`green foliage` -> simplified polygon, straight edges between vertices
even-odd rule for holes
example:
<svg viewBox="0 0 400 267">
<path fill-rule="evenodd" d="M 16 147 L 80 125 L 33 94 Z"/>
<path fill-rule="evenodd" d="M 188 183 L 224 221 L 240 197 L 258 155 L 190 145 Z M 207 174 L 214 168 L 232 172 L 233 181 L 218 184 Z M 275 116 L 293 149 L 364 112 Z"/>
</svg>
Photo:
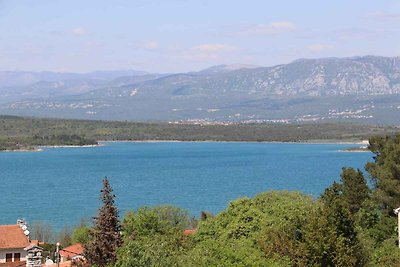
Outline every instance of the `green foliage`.
<svg viewBox="0 0 400 267">
<path fill-rule="evenodd" d="M 304 234 L 304 242 L 305 258 L 301 260 L 303 266 L 363 266 L 367 260 L 366 254 L 358 237 L 355 226 L 350 212 L 347 208 L 345 203 L 339 200 L 335 202 L 331 202 L 329 206 L 325 204 L 321 205 L 316 211 L 311 214 L 309 221 L 305 226 L 303 230 Z"/>
<path fill-rule="evenodd" d="M 225 267 L 258 266 L 268 266 L 265 256 L 261 250 L 254 246 L 252 240 L 247 239 L 224 241 L 217 239 L 216 240 L 210 239 L 206 239 L 198 243 L 187 255 L 183 257 L 181 266 L 200 266 L 204 267 L 211 266 Z"/>
<path fill-rule="evenodd" d="M 188 212 L 176 207 L 166 205 L 151 208 L 147 207 L 140 208 L 137 212 L 128 212 L 123 220 L 123 232 L 125 237 L 140 236 L 151 236 L 155 234 L 160 234 L 162 235 L 166 234 L 181 233 L 184 229 L 190 225 L 190 221 Z"/>
<path fill-rule="evenodd" d="M 370 194 L 370 190 L 365 179 L 363 173 L 359 169 L 356 171 L 352 168 L 343 168 L 341 176 L 342 186 L 342 192 L 344 200 L 347 204 L 350 212 L 353 214 L 357 212 L 362 206 L 364 202 L 368 199 Z"/>
<path fill-rule="evenodd" d="M 199 223 L 199 227 L 195 239 L 196 241 L 194 250 L 190 253 L 188 257 L 200 258 L 201 254 L 204 259 L 204 265 L 198 266 L 207 266 L 207 263 L 217 266 L 266 266 L 267 257 L 270 263 L 287 265 L 292 254 L 288 253 L 280 253 L 286 251 L 287 247 L 292 245 L 279 241 L 292 239 L 295 240 L 300 234 L 300 229 L 307 217 L 309 212 L 314 209 L 314 202 L 311 198 L 295 192 L 277 192 L 273 191 L 259 194 L 252 199 L 244 198 L 232 201 L 227 209 L 219 214 L 214 218 L 208 219 Z M 214 250 L 205 249 L 213 246 Z M 285 235 L 285 237 L 280 236 L 280 234 Z M 254 265 L 250 264 L 254 261 Z"/>
<path fill-rule="evenodd" d="M 195 236 L 184 237 L 182 233 L 184 229 L 190 225 L 190 220 L 186 212 L 174 207 L 166 206 L 151 208 L 142 208 L 135 212 L 128 212 L 123 221 L 124 244 L 118 251 L 117 266 L 289 266 L 290 260 L 287 256 L 276 257 L 272 255 L 267 259 L 263 244 L 269 242 L 267 233 L 282 225 L 295 227 L 301 225 L 308 213 L 312 209 L 314 202 L 311 198 L 298 193 L 280 192 L 267 192 L 257 195 L 254 199 L 245 198 L 230 202 L 229 208 L 214 217 L 210 216 L 205 220 L 201 220 Z"/>
<path fill-rule="evenodd" d="M 344 202 L 351 214 L 355 214 L 363 205 L 364 202 L 369 199 L 370 195 L 370 190 L 364 177 L 360 170 L 355 171 L 353 168 L 343 168 L 341 175 L 341 183 L 334 182 L 331 186 L 326 189 L 324 193 L 321 197 L 325 203 L 329 206 L 334 202 L 339 200 Z"/>
<path fill-rule="evenodd" d="M 384 241 L 381 246 L 374 251 L 371 262 L 373 266 L 380 267 L 396 266 L 400 266 L 400 250 L 396 245 L 395 239 L 389 239 L 385 241 Z"/>
<path fill-rule="evenodd" d="M 253 198 L 242 198 L 231 202 L 228 208 L 214 217 L 209 217 L 204 220 L 200 220 L 196 234 L 188 237 L 183 236 L 182 231 L 191 223 L 187 213 L 177 208 L 166 206 L 151 208 L 142 208 L 134 212 L 128 212 L 123 221 L 123 228 L 124 244 L 118 251 L 116 266 L 270 266 L 364 266 L 369 258 L 359 239 L 354 220 L 355 216 L 351 214 L 348 203 L 342 198 L 331 197 L 329 204 L 325 200 L 320 202 L 296 192 L 276 192 L 272 191 L 259 194 Z"/>
<path fill-rule="evenodd" d="M 74 230 L 71 237 L 71 243 L 74 244 L 79 243 L 83 244 L 87 244 L 89 240 L 89 237 L 90 229 L 88 226 L 84 225 L 81 225 L 74 229 Z"/>
<path fill-rule="evenodd" d="M 124 246 L 118 251 L 118 255 L 116 265 L 121 267 L 130 266 L 178 266 L 180 259 L 184 252 L 190 244 L 189 240 L 183 236 L 183 230 L 190 225 L 190 220 L 187 211 L 171 206 L 160 206 L 152 208 L 144 207 L 135 212 L 128 212 L 123 221 L 123 226 Z"/>
<path fill-rule="evenodd" d="M 400 135 L 392 137 L 374 137 L 370 139 L 370 149 L 375 155 L 375 162 L 371 162 L 366 165 L 366 168 L 371 175 L 373 181 L 375 186 L 374 195 L 378 203 L 382 205 L 383 209 L 389 214 L 393 214 L 393 209 L 400 207 Z"/>
<path fill-rule="evenodd" d="M 215 217 L 211 212 L 203 211 L 201 211 L 200 217 L 200 221 L 204 221 L 211 218 Z"/>
<path fill-rule="evenodd" d="M 359 233 L 367 247 L 374 248 L 380 245 L 382 242 L 395 236 L 394 226 L 396 225 L 396 218 L 388 216 L 386 212 L 379 207 L 381 206 L 371 200 L 365 201 L 363 206 L 356 215 L 356 224 L 359 228 Z"/>
<path fill-rule="evenodd" d="M 177 236 L 156 234 L 153 236 L 139 237 L 133 240 L 126 241 L 123 247 L 118 252 L 118 258 L 115 266 L 123 267 L 134 266 L 140 267 L 143 266 L 157 266 L 161 267 L 170 266 L 179 266 L 179 257 L 180 257 L 183 249 L 180 240 Z"/>
<path fill-rule="evenodd" d="M 310 258 L 318 261 L 311 264 L 321 264 L 327 266 L 362 266 L 367 262 L 368 253 L 364 246 L 367 242 L 358 235 L 356 220 L 366 228 L 376 224 L 380 220 L 372 210 L 367 210 L 365 205 L 370 200 L 370 190 L 360 169 L 356 171 L 352 168 L 343 168 L 341 175 L 341 183 L 334 182 L 331 186 L 327 188 L 321 198 L 323 205 L 311 221 L 311 228 L 308 228 L 310 240 L 306 239 L 307 248 L 316 253 L 317 257 Z M 324 232 L 328 234 L 318 240 L 318 235 Z M 324 218 L 319 220 L 322 216 Z"/>
</svg>

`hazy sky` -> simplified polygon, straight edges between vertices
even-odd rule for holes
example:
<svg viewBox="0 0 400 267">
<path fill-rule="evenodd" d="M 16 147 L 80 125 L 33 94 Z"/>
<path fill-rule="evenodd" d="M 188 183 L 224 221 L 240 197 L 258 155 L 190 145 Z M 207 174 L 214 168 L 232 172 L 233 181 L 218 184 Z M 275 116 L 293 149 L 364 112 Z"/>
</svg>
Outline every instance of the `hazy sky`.
<svg viewBox="0 0 400 267">
<path fill-rule="evenodd" d="M 372 55 L 400 56 L 400 0 L 336 0 L 332 1 L 310 0 L 275 1 L 261 0 L 111 0 L 0 0 L 0 70 L 41 70 L 84 72 L 96 70 L 134 69 L 155 72 L 182 72 L 198 70 L 212 65 L 240 63 L 268 66 L 289 62 L 298 58 L 311 57 L 341 57 L 374 54 Z"/>
</svg>

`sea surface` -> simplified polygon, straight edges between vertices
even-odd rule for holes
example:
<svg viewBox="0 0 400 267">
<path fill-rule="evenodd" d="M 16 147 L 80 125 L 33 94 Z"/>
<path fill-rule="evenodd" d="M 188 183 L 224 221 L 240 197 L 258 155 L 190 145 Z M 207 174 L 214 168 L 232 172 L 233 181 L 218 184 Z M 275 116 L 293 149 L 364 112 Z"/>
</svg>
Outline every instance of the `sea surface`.
<svg viewBox="0 0 400 267">
<path fill-rule="evenodd" d="M 200 212 L 204 210 L 216 213 L 224 209 L 230 201 L 243 196 L 251 197 L 260 192 L 271 190 L 295 190 L 317 197 L 335 180 L 339 180 L 342 166 L 346 166 L 364 169 L 365 163 L 372 160 L 372 153 L 349 153 L 337 151 L 355 145 L 347 144 L 256 143 L 178 142 L 104 142 L 103 146 L 78 148 L 44 148 L 42 152 L 8 152 L 0 153 L 0 224 L 14 224 L 18 218 L 23 218 L 29 223 L 41 221 L 51 224 L 56 230 L 65 225 L 75 225 L 83 218 L 92 219 L 101 204 L 99 197 L 103 177 L 108 177 L 116 195 L 116 200 L 121 216 L 128 210 L 133 210 L 146 205 L 172 204 L 187 209 L 192 216 L 198 217 Z"/>
</svg>

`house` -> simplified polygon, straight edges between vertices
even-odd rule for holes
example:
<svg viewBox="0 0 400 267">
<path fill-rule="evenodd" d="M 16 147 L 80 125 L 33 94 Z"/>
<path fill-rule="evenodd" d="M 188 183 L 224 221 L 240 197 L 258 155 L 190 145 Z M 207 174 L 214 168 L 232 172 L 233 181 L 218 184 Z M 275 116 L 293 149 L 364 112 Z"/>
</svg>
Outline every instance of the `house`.
<svg viewBox="0 0 400 267">
<path fill-rule="evenodd" d="M 14 225 L 0 225 L 0 266 L 16 266 L 26 261 L 26 257 L 27 253 L 24 249 L 30 245 L 28 234 L 30 233 L 26 230 L 26 226 L 19 220 L 18 223 Z"/>
<path fill-rule="evenodd" d="M 65 262 L 70 260 L 74 261 L 77 260 L 84 260 L 83 251 L 84 253 L 84 248 L 82 244 L 78 243 L 79 244 L 75 244 L 62 249 L 60 249 L 61 262 Z"/>
</svg>

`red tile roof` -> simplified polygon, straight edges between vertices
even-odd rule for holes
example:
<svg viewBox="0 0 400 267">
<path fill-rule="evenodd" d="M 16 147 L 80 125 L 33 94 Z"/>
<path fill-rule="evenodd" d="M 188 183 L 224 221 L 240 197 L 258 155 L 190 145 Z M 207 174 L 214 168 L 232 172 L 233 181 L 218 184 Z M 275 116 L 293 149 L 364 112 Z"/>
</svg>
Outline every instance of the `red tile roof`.
<svg viewBox="0 0 400 267">
<path fill-rule="evenodd" d="M 187 229 L 185 230 L 184 230 L 183 234 L 186 236 L 192 235 L 196 233 L 196 229 Z"/>
<path fill-rule="evenodd" d="M 78 255 L 82 255 L 84 250 L 83 245 L 79 243 L 78 243 L 62 249 L 60 250 L 60 254 L 62 257 L 71 258 Z"/>
<path fill-rule="evenodd" d="M 26 266 L 26 262 L 24 261 L 20 261 L 18 262 L 14 262 L 0 263 L 0 267 L 24 267 Z"/>
<path fill-rule="evenodd" d="M 23 232 L 23 230 L 17 225 L 0 225 L 0 249 L 24 248 L 30 245 L 29 241 L 27 237 Z"/>
</svg>

